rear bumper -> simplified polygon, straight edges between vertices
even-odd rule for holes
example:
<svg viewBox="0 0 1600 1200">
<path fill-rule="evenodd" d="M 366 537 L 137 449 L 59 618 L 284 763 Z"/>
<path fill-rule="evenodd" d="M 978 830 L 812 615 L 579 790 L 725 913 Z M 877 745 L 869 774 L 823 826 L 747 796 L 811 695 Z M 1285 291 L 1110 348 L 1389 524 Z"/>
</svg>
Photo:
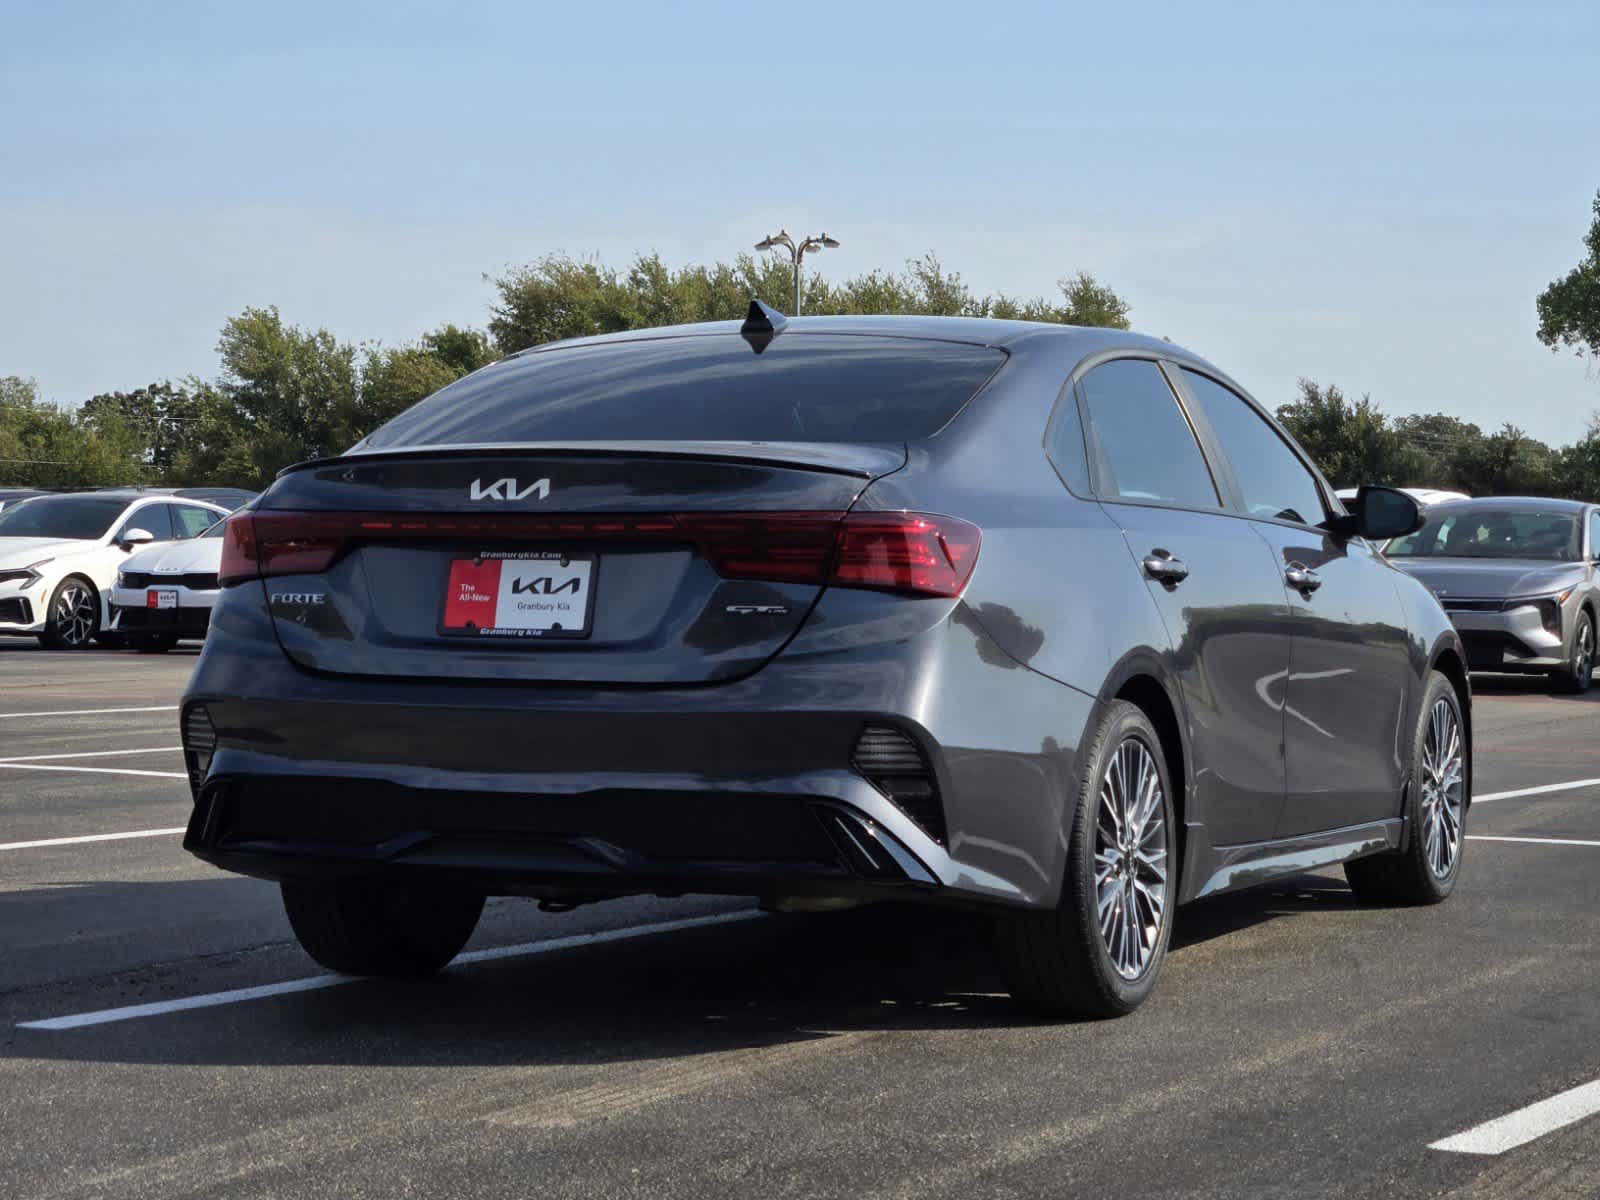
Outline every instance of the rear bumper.
<svg viewBox="0 0 1600 1200">
<path fill-rule="evenodd" d="M 444 796 L 422 789 L 358 780 L 296 781 L 252 777 L 210 780 L 195 807 L 184 846 L 205 861 L 237 872 L 273 880 L 361 876 L 450 879 L 496 894 L 529 895 L 556 900 L 645 893 L 668 895 L 698 893 L 792 897 L 932 899 L 941 891 L 931 871 L 882 825 L 854 807 L 809 798 L 703 792 L 668 798 L 652 792 L 616 790 L 561 796 L 481 792 Z"/>
<path fill-rule="evenodd" d="M 515 894 L 702 892 L 765 896 L 897 896 L 955 904 L 1049 906 L 1059 894 L 1079 745 L 1095 714 L 1095 699 L 1008 660 L 972 622 L 945 621 L 899 640 L 840 647 L 838 634 L 814 653 L 789 651 L 745 680 L 700 687 L 562 687 L 330 677 L 289 663 L 258 609 L 231 604 L 225 592 L 184 704 L 184 716 L 203 704 L 215 733 L 216 751 L 203 765 L 190 758 L 196 805 L 186 844 L 198 856 L 232 871 L 278 879 L 324 874 L 441 872 L 470 877 L 487 891 Z M 916 741 L 937 793 L 942 839 L 853 765 L 854 750 L 865 727 L 887 725 Z"/>
</svg>

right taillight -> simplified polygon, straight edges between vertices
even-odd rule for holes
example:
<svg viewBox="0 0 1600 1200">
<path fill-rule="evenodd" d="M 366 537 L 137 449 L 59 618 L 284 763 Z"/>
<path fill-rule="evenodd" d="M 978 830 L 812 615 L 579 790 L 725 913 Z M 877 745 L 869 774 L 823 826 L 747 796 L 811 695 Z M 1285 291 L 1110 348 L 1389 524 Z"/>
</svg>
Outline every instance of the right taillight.
<svg viewBox="0 0 1600 1200">
<path fill-rule="evenodd" d="M 851 513 L 842 523 L 831 581 L 835 584 L 933 596 L 959 597 L 975 569 L 982 533 L 976 525 L 953 518 L 913 513 Z"/>
</svg>

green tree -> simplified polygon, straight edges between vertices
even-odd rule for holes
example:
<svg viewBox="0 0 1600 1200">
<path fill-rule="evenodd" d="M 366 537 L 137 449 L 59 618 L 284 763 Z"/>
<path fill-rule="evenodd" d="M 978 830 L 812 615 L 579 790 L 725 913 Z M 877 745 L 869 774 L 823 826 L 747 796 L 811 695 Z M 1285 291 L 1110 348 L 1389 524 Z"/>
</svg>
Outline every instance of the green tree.
<svg viewBox="0 0 1600 1200">
<path fill-rule="evenodd" d="M 341 452 L 365 433 L 360 394 L 356 347 L 339 341 L 325 329 L 311 330 L 285 325 L 276 308 L 248 308 L 225 324 L 218 345 L 223 373 L 202 400 L 203 411 L 192 449 L 179 456 L 175 469 L 187 479 L 201 478 L 219 485 L 263 487 L 281 467 L 300 460 Z"/>
<path fill-rule="evenodd" d="M 109 414 L 93 422 L 72 410 L 40 400 L 34 381 L 14 376 L 0 378 L 0 485 L 54 487 L 122 485 L 150 481 L 150 472 L 142 460 L 143 441 L 133 426 L 116 414 Z"/>
<path fill-rule="evenodd" d="M 1577 266 L 1562 278 L 1552 282 L 1539 296 L 1536 303 L 1539 320 L 1538 338 L 1553 350 L 1563 347 L 1571 348 L 1581 354 L 1600 355 L 1600 194 L 1596 195 L 1593 207 L 1594 219 L 1584 240 L 1587 253 Z"/>
<path fill-rule="evenodd" d="M 1456 486 L 1472 495 L 1542 495 L 1552 492 L 1556 474 L 1556 460 L 1549 447 L 1508 422 L 1496 433 L 1483 440 L 1481 452 L 1474 458 L 1457 462 Z"/>
<path fill-rule="evenodd" d="M 1336 385 L 1323 386 L 1303 377 L 1298 383 L 1299 399 L 1279 407 L 1276 415 L 1336 486 L 1355 486 L 1366 483 L 1405 484 L 1412 482 L 1410 475 L 1421 466 L 1421 456 L 1409 448 L 1368 395 L 1352 403 Z"/>
<path fill-rule="evenodd" d="M 792 268 L 786 256 L 740 256 L 732 262 L 672 269 L 656 255 L 639 256 L 624 273 L 592 261 L 580 262 L 557 254 L 508 272 L 494 281 L 499 297 L 489 326 L 494 345 L 503 354 L 553 340 L 664 325 L 743 318 L 752 297 L 785 311 L 792 307 Z M 1083 272 L 1060 280 L 1058 299 L 979 295 L 931 254 L 907 263 L 903 272 L 877 270 L 833 284 L 813 272 L 803 278 L 803 309 L 809 316 L 872 313 L 996 317 L 1127 328 L 1130 306 L 1110 288 Z"/>
<path fill-rule="evenodd" d="M 102 393 L 86 401 L 79 410 L 80 416 L 92 426 L 98 428 L 110 421 L 120 422 L 129 427 L 142 443 L 141 460 L 163 472 L 170 470 L 182 456 L 193 451 L 209 407 L 215 406 L 216 394 L 198 381 L 175 385 L 168 380 L 131 391 Z"/>
<path fill-rule="evenodd" d="M 488 336 L 483 331 L 461 328 L 450 323 L 424 335 L 420 340 L 422 349 L 454 370 L 458 376 L 472 372 L 494 361 L 496 356 Z"/>
</svg>

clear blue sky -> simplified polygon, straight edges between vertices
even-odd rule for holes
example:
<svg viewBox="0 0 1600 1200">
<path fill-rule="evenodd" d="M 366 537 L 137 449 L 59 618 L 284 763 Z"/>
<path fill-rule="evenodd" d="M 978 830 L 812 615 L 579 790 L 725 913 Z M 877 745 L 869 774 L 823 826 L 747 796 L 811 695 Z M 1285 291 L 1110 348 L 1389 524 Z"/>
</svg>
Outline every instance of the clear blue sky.
<svg viewBox="0 0 1600 1200">
<path fill-rule="evenodd" d="M 1600 401 L 1600 377 L 1535 342 L 1534 296 L 1577 262 L 1600 177 L 1600 17 L 1592 2 L 1525 4 L 950 5 L 471 4 L 426 10 L 403 4 L 31 4 L 0 3 L 0 374 L 35 376 L 46 396 L 75 403 L 96 391 L 216 370 L 214 343 L 223 319 L 247 305 L 276 304 L 293 323 L 327 326 L 346 339 L 402 342 L 446 320 L 484 324 L 493 293 L 482 276 L 557 250 L 619 263 L 643 249 L 680 263 L 730 257 L 776 227 L 833 233 L 844 245 L 818 262 L 830 276 L 892 266 L 931 249 L 977 289 L 1044 294 L 1061 274 L 1086 268 L 1131 299 L 1135 325 L 1207 354 L 1272 405 L 1289 399 L 1300 375 L 1370 394 L 1390 412 L 1445 410 L 1494 428 L 1508 419 L 1551 441 L 1573 440 Z"/>
</svg>

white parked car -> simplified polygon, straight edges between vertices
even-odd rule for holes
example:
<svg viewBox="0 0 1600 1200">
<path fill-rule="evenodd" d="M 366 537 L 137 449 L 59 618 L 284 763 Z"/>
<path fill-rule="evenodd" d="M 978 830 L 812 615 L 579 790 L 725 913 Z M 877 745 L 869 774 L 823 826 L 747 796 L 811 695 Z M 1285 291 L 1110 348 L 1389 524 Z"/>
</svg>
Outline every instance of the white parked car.
<svg viewBox="0 0 1600 1200">
<path fill-rule="evenodd" d="M 129 489 L 39 496 L 0 511 L 0 634 L 36 636 L 50 648 L 83 648 L 98 640 L 113 643 L 117 640 L 109 630 L 109 595 L 118 571 L 133 551 L 152 543 L 189 539 L 205 531 L 229 513 L 222 505 Z"/>
<path fill-rule="evenodd" d="M 211 611 L 220 591 L 218 579 L 226 518 L 192 539 L 154 545 L 131 555 L 122 565 L 111 593 L 111 630 L 140 652 L 159 653 L 172 649 L 180 639 L 203 639 L 208 629 Z"/>
<path fill-rule="evenodd" d="M 1425 507 L 1449 501 L 1471 499 L 1467 494 L 1456 491 L 1426 488 L 1402 487 L 1396 489 L 1409 495 L 1421 505 Z M 1337 489 L 1336 493 L 1339 500 L 1347 505 L 1356 498 L 1358 488 L 1349 487 Z"/>
</svg>

